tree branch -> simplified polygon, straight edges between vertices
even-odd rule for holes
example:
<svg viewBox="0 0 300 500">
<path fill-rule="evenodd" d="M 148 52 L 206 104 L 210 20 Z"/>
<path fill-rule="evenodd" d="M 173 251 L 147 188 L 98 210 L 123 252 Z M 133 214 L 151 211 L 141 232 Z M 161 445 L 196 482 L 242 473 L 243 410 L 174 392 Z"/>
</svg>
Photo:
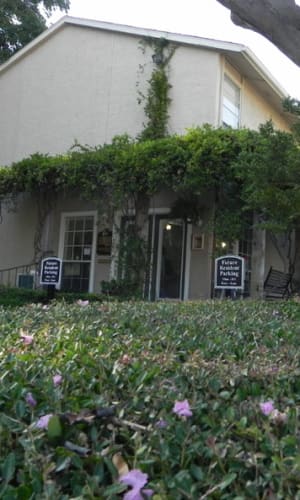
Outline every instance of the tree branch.
<svg viewBox="0 0 300 500">
<path fill-rule="evenodd" d="M 250 29 L 264 36 L 291 59 L 295 63 L 300 67 L 300 7 L 296 4 L 294 0 L 218 0 L 219 3 L 231 10 L 231 17 L 233 22 L 242 27 Z"/>
</svg>

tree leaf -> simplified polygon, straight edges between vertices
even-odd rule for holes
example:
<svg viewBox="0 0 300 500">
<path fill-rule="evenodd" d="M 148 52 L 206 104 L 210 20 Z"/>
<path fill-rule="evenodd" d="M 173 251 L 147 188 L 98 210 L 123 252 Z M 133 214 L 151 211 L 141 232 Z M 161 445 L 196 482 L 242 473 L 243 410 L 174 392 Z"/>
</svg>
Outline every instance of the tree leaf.
<svg viewBox="0 0 300 500">
<path fill-rule="evenodd" d="M 15 472 L 16 464 L 16 460 L 15 453 L 11 452 L 6 458 L 3 465 L 2 471 L 2 475 L 5 482 L 7 484 L 11 481 L 14 476 Z"/>
</svg>

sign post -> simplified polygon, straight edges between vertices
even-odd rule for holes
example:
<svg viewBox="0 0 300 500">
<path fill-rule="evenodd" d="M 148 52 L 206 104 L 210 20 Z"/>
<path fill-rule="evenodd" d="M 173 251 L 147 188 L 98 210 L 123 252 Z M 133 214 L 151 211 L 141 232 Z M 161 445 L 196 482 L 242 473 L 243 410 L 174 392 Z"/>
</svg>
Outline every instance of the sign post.
<svg viewBox="0 0 300 500">
<path fill-rule="evenodd" d="M 239 256 L 233 255 L 227 255 L 219 257 L 215 260 L 215 288 L 223 290 L 244 290 L 245 270 L 244 258 Z"/>
<path fill-rule="evenodd" d="M 47 296 L 48 300 L 52 300 L 55 295 L 55 288 L 58 288 L 60 286 L 62 266 L 62 260 L 58 258 L 54 257 L 49 257 L 51 258 L 46 258 L 42 260 L 41 264 L 40 283 L 42 285 L 47 285 Z"/>
</svg>

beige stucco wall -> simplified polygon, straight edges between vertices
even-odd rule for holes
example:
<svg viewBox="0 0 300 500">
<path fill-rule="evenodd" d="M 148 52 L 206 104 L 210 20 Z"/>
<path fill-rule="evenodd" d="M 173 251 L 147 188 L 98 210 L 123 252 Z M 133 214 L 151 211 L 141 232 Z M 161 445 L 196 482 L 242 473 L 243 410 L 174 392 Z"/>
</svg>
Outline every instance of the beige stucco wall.
<svg viewBox="0 0 300 500">
<path fill-rule="evenodd" d="M 251 83 L 246 80 L 243 83 L 241 110 L 241 126 L 253 129 L 258 129 L 259 125 L 268 121 L 271 120 L 276 128 L 288 131 L 290 130 L 283 112 L 281 114 L 277 112 L 260 96 Z"/>
<path fill-rule="evenodd" d="M 171 101 L 169 127 L 170 132 L 184 134 L 187 128 L 198 126 L 209 123 L 215 126 L 218 126 L 218 117 L 219 95 L 221 73 L 220 58 L 218 53 L 193 47 L 181 46 L 175 52 L 170 67 L 170 82 L 172 86 L 170 93 Z"/>
<path fill-rule="evenodd" d="M 287 117 L 282 109 L 281 113 L 274 109 L 274 107 L 269 103 L 265 97 L 263 97 L 255 87 L 254 83 L 244 76 L 225 60 L 223 59 L 224 71 L 241 90 L 241 110 L 240 108 L 241 117 L 240 126 L 243 127 L 253 129 L 258 129 L 260 125 L 270 120 L 272 120 L 276 128 L 289 131 L 290 127 L 288 123 Z"/>
<path fill-rule="evenodd" d="M 153 49 L 147 47 L 144 55 L 139 44 L 140 38 L 124 34 L 67 25 L 19 60 L 0 75 L 0 165 L 6 165 L 37 152 L 56 154 L 65 152 L 77 141 L 82 144 L 95 145 L 111 141 L 113 136 L 125 133 L 135 136 L 141 131 L 145 120 L 142 104 L 138 105 L 138 91 L 144 92 L 153 67 L 152 57 Z M 187 127 L 208 122 L 216 124 L 218 57 L 215 53 L 193 48 L 181 47 L 174 52 L 170 72 L 171 91 L 170 132 L 184 132 Z"/>
<path fill-rule="evenodd" d="M 139 66 L 143 61 L 142 52 L 138 48 L 136 39 L 123 35 L 91 29 L 66 26 L 11 67 L 0 77 L 0 139 L 1 143 L 0 154 L 0 164 L 8 164 L 37 151 L 45 153 L 61 153 L 67 151 L 76 140 L 83 144 L 97 145 L 110 140 L 114 135 L 126 132 L 134 135 L 140 131 L 143 118 L 143 108 L 138 105 L 136 87 Z"/>
<path fill-rule="evenodd" d="M 32 262 L 34 258 L 34 248 L 33 244 L 37 219 L 36 214 L 36 206 L 34 202 L 26 197 L 20 197 L 15 211 L 9 210 L 2 203 L 0 231 L 0 269 L 4 269 L 15 266 L 21 266 L 26 265 Z"/>
</svg>

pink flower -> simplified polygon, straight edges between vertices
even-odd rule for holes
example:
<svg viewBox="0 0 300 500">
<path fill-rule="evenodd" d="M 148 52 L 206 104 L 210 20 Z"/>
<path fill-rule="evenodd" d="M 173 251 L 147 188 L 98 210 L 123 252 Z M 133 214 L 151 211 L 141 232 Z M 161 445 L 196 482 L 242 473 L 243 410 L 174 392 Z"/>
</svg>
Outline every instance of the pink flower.
<svg viewBox="0 0 300 500">
<path fill-rule="evenodd" d="M 190 408 L 189 402 L 186 400 L 182 400 L 184 401 L 176 401 L 173 408 L 173 412 L 177 414 L 178 416 L 183 417 L 190 417 L 192 416 L 192 412 Z"/>
<path fill-rule="evenodd" d="M 89 300 L 84 300 L 78 299 L 77 302 L 77 304 L 81 306 L 81 307 L 85 307 L 85 306 L 89 305 Z"/>
<path fill-rule="evenodd" d="M 62 375 L 58 374 L 57 374 L 52 377 L 52 378 L 54 386 L 56 387 L 60 385 L 62 381 Z"/>
<path fill-rule="evenodd" d="M 265 416 L 269 416 L 274 410 L 274 405 L 272 400 L 270 400 L 259 404 L 261 411 Z"/>
<path fill-rule="evenodd" d="M 25 398 L 26 402 L 29 406 L 34 407 L 37 405 L 37 402 L 33 396 L 31 392 L 27 393 Z"/>
<path fill-rule="evenodd" d="M 145 495 L 150 498 L 153 494 L 153 491 L 149 489 L 142 489 L 148 481 L 148 475 L 144 473 L 138 469 L 134 469 L 126 474 L 120 477 L 120 482 L 121 482 L 133 488 L 124 495 L 123 500 L 143 500 Z"/>
<path fill-rule="evenodd" d="M 35 427 L 36 427 L 40 429 L 46 429 L 48 426 L 49 421 L 52 416 L 52 414 L 48 414 L 38 418 L 40 419 L 36 422 Z"/>
<path fill-rule="evenodd" d="M 33 341 L 33 336 L 28 335 L 24 334 L 21 334 L 21 337 L 23 341 L 24 345 L 30 345 Z"/>
</svg>

